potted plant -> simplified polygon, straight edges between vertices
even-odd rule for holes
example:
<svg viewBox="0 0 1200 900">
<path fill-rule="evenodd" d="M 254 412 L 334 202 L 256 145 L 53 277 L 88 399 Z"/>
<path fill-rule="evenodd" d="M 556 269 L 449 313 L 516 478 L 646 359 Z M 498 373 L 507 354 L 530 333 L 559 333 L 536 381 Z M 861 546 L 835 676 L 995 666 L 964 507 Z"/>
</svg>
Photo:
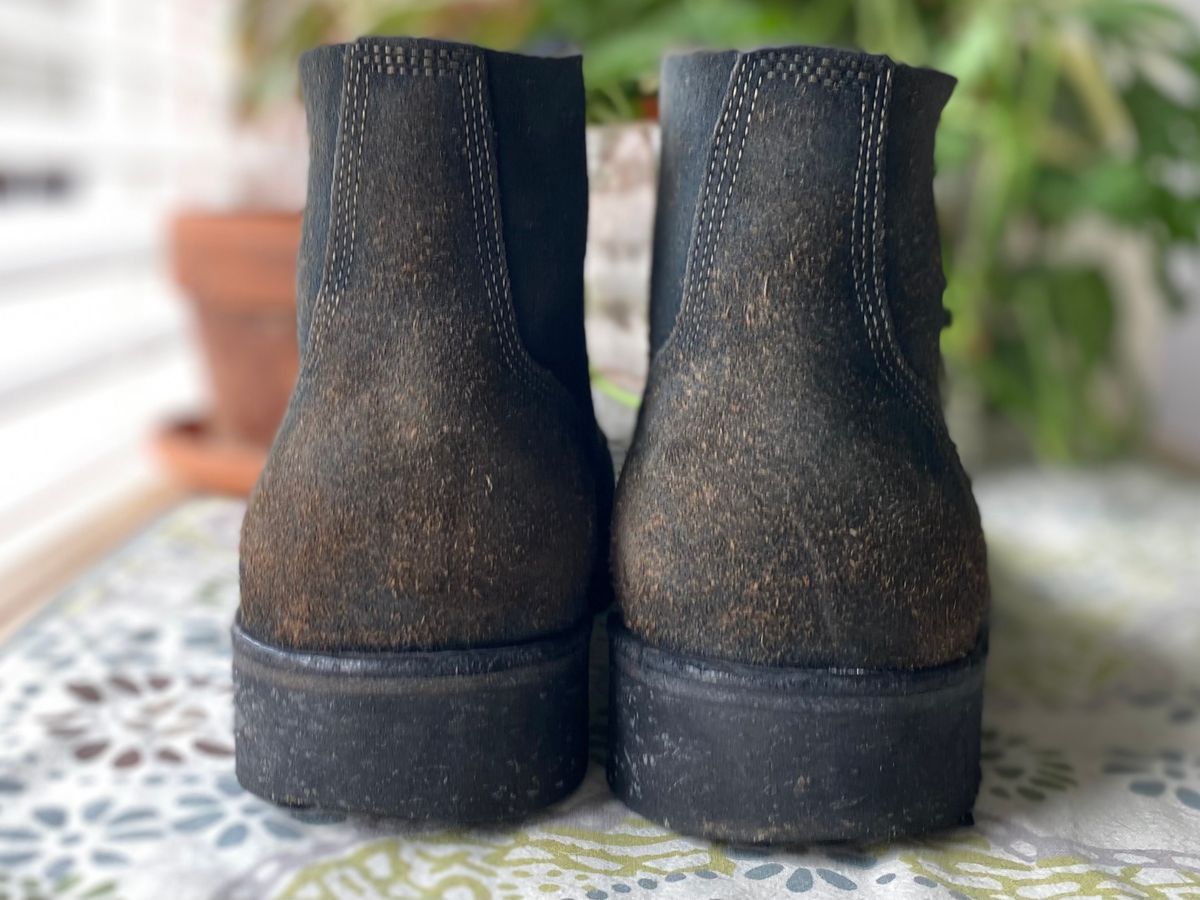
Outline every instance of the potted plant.
<svg viewBox="0 0 1200 900">
<path fill-rule="evenodd" d="M 174 278 L 189 303 L 211 391 L 211 406 L 203 415 L 165 423 L 154 439 L 159 457 L 180 482 L 195 489 L 246 495 L 256 481 L 292 390 L 298 365 L 295 313 L 296 261 L 300 239 L 304 160 L 303 115 L 297 94 L 270 104 L 240 103 L 241 125 L 234 146 L 249 161 L 238 167 L 230 193 L 243 199 L 228 209 L 185 210 L 173 218 L 168 233 L 168 255 Z M 244 80 L 249 84 L 256 61 L 247 57 Z"/>
<path fill-rule="evenodd" d="M 156 441 L 160 456 L 177 477 L 193 488 L 245 495 L 253 485 L 282 416 L 296 376 L 298 357 L 295 322 L 295 264 L 300 234 L 300 214 L 247 210 L 228 212 L 191 212 L 178 215 L 172 224 L 169 243 L 173 274 L 190 303 L 211 386 L 212 410 L 204 417 L 172 421 L 161 430 Z"/>
</svg>

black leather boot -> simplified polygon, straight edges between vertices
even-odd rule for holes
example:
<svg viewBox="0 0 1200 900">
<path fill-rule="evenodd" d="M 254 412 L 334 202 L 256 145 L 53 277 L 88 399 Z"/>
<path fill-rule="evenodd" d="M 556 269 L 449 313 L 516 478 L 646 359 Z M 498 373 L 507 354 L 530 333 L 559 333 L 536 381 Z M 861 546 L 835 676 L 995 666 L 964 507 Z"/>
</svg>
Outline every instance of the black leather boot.
<svg viewBox="0 0 1200 900">
<path fill-rule="evenodd" d="M 613 552 L 621 624 L 614 625 L 611 784 L 631 808 L 679 830 L 748 843 L 883 838 L 957 824 L 968 816 L 977 790 L 981 686 L 988 593 L 985 546 L 971 489 L 945 427 L 938 394 L 943 281 L 932 192 L 933 132 L 954 81 L 945 75 L 895 64 L 885 57 L 803 47 L 741 53 L 701 53 L 667 60 L 662 85 L 663 154 L 653 280 L 651 374 L 634 442 L 618 489 Z"/>
<path fill-rule="evenodd" d="M 246 515 L 241 544 L 241 605 L 234 633 L 237 775 L 247 789 L 279 803 L 363 811 L 410 819 L 467 822 L 510 818 L 563 797 L 581 780 L 587 762 L 587 639 L 605 579 L 612 468 L 591 407 L 583 329 L 582 263 L 587 222 L 583 92 L 579 58 L 532 58 L 433 41 L 387 38 L 315 49 L 302 62 L 312 161 L 299 274 L 300 374 L 288 411 Z"/>
</svg>

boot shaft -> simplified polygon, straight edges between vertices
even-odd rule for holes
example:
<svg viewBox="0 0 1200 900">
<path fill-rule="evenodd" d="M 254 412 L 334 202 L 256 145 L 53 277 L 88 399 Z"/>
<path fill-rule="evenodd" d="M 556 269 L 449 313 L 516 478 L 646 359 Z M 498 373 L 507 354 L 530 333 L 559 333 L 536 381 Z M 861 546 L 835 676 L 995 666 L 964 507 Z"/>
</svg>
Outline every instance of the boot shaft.
<svg viewBox="0 0 1200 900">
<path fill-rule="evenodd" d="M 298 276 L 298 330 L 305 364 L 313 365 L 329 335 L 359 349 L 375 346 L 381 359 L 397 351 L 394 339 L 412 348 L 410 328 L 424 317 L 444 328 L 484 327 L 516 368 L 532 363 L 553 375 L 585 410 L 591 410 L 582 313 L 582 262 L 586 237 L 587 189 L 581 59 L 527 57 L 436 41 L 402 38 L 364 38 L 352 44 L 320 47 L 301 58 L 301 77 L 310 134 L 309 184 Z M 352 295 L 356 308 L 345 314 L 342 303 Z M 426 308 L 418 308 L 413 298 L 425 298 Z"/>
<path fill-rule="evenodd" d="M 932 189 L 934 136 L 939 115 L 953 88 L 953 79 L 937 72 L 900 66 L 883 57 L 814 48 L 749 52 L 700 53 L 671 57 L 663 63 L 662 98 L 663 149 L 655 243 L 651 324 L 653 350 L 661 350 L 679 319 L 684 335 L 697 329 L 739 328 L 755 346 L 770 345 L 749 332 L 784 329 L 815 364 L 869 376 L 873 368 L 936 408 L 943 280 Z"/>
</svg>

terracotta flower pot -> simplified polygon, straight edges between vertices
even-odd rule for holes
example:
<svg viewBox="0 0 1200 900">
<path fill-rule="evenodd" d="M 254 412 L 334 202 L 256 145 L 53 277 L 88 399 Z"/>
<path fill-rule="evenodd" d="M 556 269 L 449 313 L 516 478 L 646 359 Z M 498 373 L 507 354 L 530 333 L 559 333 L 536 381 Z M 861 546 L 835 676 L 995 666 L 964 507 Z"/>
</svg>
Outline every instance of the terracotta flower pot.
<svg viewBox="0 0 1200 900">
<path fill-rule="evenodd" d="M 193 304 L 196 324 L 211 382 L 214 405 L 206 420 L 172 424 L 159 436 L 159 450 L 169 468 L 186 483 L 197 488 L 248 493 L 284 413 L 298 370 L 295 312 L 296 261 L 301 231 L 300 214 L 229 214 L 184 214 L 173 222 L 170 239 L 171 263 L 178 283 Z"/>
</svg>

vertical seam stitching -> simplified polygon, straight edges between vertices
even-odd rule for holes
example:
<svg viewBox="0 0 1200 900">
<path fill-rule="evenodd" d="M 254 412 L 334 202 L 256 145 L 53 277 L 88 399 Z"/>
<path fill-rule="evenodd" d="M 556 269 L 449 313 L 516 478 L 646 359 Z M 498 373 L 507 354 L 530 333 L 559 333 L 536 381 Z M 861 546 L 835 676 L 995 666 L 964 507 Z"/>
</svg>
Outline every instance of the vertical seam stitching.
<svg viewBox="0 0 1200 900">
<path fill-rule="evenodd" d="M 739 59 L 737 74 L 733 82 L 727 107 L 723 113 L 719 137 L 714 137 L 714 150 L 702 200 L 701 213 L 708 212 L 708 219 L 697 221 L 704 226 L 696 241 L 695 255 L 688 268 L 689 281 L 682 308 L 687 305 L 689 315 L 681 330 L 680 349 L 689 353 L 694 345 L 696 330 L 695 321 L 702 295 L 706 288 L 709 254 L 717 218 L 715 206 L 718 201 L 728 168 L 734 139 L 739 127 L 751 65 L 747 57 Z M 718 156 L 721 160 L 720 170 L 713 176 Z"/>
<path fill-rule="evenodd" d="M 724 199 L 719 213 L 713 218 L 707 248 L 707 254 L 698 273 L 692 297 L 693 305 L 698 304 L 701 291 L 707 292 L 710 286 L 712 266 L 723 230 L 724 221 L 738 176 L 741 162 L 753 120 L 753 114 L 765 74 L 759 58 L 751 58 L 745 67 L 744 88 L 734 121 L 735 128 L 731 130 L 726 158 L 722 166 L 722 178 L 728 162 L 728 152 L 732 149 L 733 137 L 753 71 L 759 70 L 757 79 L 746 116 Z M 681 351 L 690 352 L 694 347 L 695 338 L 699 331 L 697 320 L 701 317 L 699 308 L 692 310 L 685 327 L 684 339 L 681 343 Z"/>
<path fill-rule="evenodd" d="M 477 243 L 482 274 L 493 322 L 506 364 L 515 373 L 516 367 L 508 341 L 498 298 L 498 287 L 494 264 L 489 243 L 483 238 L 487 227 L 487 202 L 484 194 L 485 174 L 481 144 L 486 139 L 480 135 L 483 130 L 481 109 L 482 97 L 471 82 L 468 71 L 467 87 L 471 98 L 471 114 L 472 146 L 477 167 L 474 171 L 477 180 L 473 182 L 473 203 L 477 201 L 481 216 L 477 221 Z M 469 68 L 476 69 L 479 65 L 478 57 L 473 57 Z"/>
<path fill-rule="evenodd" d="M 716 231 L 709 249 L 709 257 L 704 269 L 705 284 L 706 288 L 711 286 L 709 283 L 716 252 L 723 230 L 723 226 L 740 169 L 741 162 L 753 121 L 753 115 L 765 73 L 760 70 L 747 113 L 745 126 L 740 140 L 729 183 L 716 225 Z M 696 330 L 692 329 L 691 333 L 693 342 Z"/>
<path fill-rule="evenodd" d="M 863 175 L 866 163 L 866 152 L 868 144 L 867 125 L 867 102 L 868 88 L 864 82 L 861 90 L 858 152 L 853 184 L 851 251 L 852 285 L 856 304 L 863 320 L 864 328 L 873 357 L 876 353 L 871 328 L 862 299 L 862 274 L 864 253 L 860 252 L 860 247 L 865 243 L 864 228 L 860 223 L 860 207 L 863 202 L 860 191 L 864 181 Z M 874 113 L 874 106 L 872 102 L 872 116 Z"/>
<path fill-rule="evenodd" d="M 316 341 L 313 352 L 314 362 L 318 359 L 326 331 L 331 327 L 348 281 L 353 258 L 356 235 L 358 198 L 361 181 L 361 162 L 365 131 L 365 122 L 368 102 L 370 78 L 362 78 L 365 67 L 363 57 L 357 53 L 357 45 L 352 52 L 355 56 L 354 95 L 356 99 L 361 78 L 363 86 L 362 98 L 359 108 L 355 150 L 350 160 L 342 190 L 351 192 L 348 228 L 343 226 L 342 259 L 340 269 L 333 279 L 333 297 L 321 321 L 320 329 L 315 336 Z M 348 184 L 352 178 L 353 184 L 352 192 Z M 348 217 L 344 213 L 343 223 Z"/>
<path fill-rule="evenodd" d="M 482 62 L 476 58 L 475 70 L 476 92 L 479 102 L 479 121 L 482 134 L 482 143 L 487 165 L 480 168 L 483 185 L 487 193 L 487 202 L 491 209 L 492 226 L 491 231 L 493 284 L 496 290 L 496 303 L 502 329 L 507 335 L 512 353 L 512 363 L 515 373 L 532 388 L 536 390 L 542 386 L 540 380 L 533 377 L 531 361 L 525 353 L 516 324 L 508 273 L 500 236 L 499 204 L 495 189 L 495 175 L 488 136 L 482 79 Z"/>
<path fill-rule="evenodd" d="M 470 90 L 470 100 L 471 114 L 468 119 L 467 96 L 469 87 L 464 75 L 460 73 L 459 82 L 464 124 L 464 141 L 466 145 L 468 165 L 468 181 L 470 186 L 478 259 L 483 287 L 488 299 L 489 311 L 501 345 L 501 351 L 507 365 L 512 366 L 507 345 L 500 333 L 500 324 L 497 317 L 497 311 L 488 278 L 488 267 L 485 259 L 479 208 L 481 191 L 476 182 L 476 165 L 478 137 L 475 118 L 475 100 L 474 91 Z M 481 158 L 479 162 L 480 168 L 482 164 Z"/>
<path fill-rule="evenodd" d="M 680 305 L 680 314 L 694 302 L 700 280 L 700 274 L 695 267 L 703 262 L 712 232 L 712 217 L 704 218 L 708 209 L 710 196 L 723 180 L 729 162 L 729 148 L 732 142 L 733 129 L 729 127 L 730 113 L 735 126 L 740 117 L 741 107 L 745 97 L 742 87 L 747 67 L 744 57 L 738 61 L 729 97 L 714 134 L 713 149 L 704 183 L 704 189 L 698 208 L 696 228 L 697 234 L 691 250 L 690 258 L 685 264 L 685 283 Z M 718 156 L 722 161 L 720 172 L 714 180 Z M 685 320 L 684 333 L 690 333 L 689 320 Z"/>
<path fill-rule="evenodd" d="M 486 136 L 487 124 L 482 85 L 482 61 L 473 54 L 462 69 L 454 68 L 458 79 L 472 208 L 476 234 L 477 257 L 493 323 L 504 361 L 510 371 L 535 391 L 547 392 L 550 387 L 521 343 L 511 299 L 511 287 L 500 241 L 499 206 L 491 168 L 492 158 Z M 307 365 L 315 365 L 351 274 L 357 226 L 357 210 L 371 70 L 361 42 L 350 47 L 350 64 L 354 76 L 347 80 L 347 96 L 342 105 L 338 170 L 333 188 L 329 249 L 321 286 L 316 299 L 308 343 L 312 347 Z M 486 205 L 491 202 L 491 241 L 485 240 L 483 232 L 488 227 Z M 475 72 L 474 86 L 464 69 L 473 64 Z M 359 98 L 360 81 L 363 85 L 360 102 Z M 506 299 L 510 315 L 505 314 Z"/>
<path fill-rule="evenodd" d="M 877 184 L 872 181 L 871 169 L 873 140 L 879 111 L 881 77 L 877 75 L 873 83 L 869 117 L 865 116 L 867 88 L 864 83 L 860 120 L 859 165 L 856 169 L 852 235 L 856 232 L 857 237 L 852 237 L 853 280 L 856 303 L 859 307 L 872 356 L 879 370 L 894 391 L 901 392 L 887 359 L 879 347 L 876 316 L 867 287 L 867 242 L 869 233 L 873 242 L 874 234 L 869 231 L 868 192 L 874 197 Z M 862 192 L 858 191 L 861 182 Z"/>
<path fill-rule="evenodd" d="M 343 188 L 350 159 L 347 134 L 353 114 L 354 96 L 354 80 L 349 76 L 355 60 L 352 46 L 346 54 L 347 58 L 343 68 L 344 81 L 339 104 L 339 124 L 335 139 L 334 177 L 330 188 L 330 214 L 321 279 L 311 316 L 305 348 L 305 364 L 310 365 L 316 348 L 328 300 L 340 261 L 339 251 L 344 211 Z"/>
<path fill-rule="evenodd" d="M 937 431 L 936 418 L 929 402 L 896 342 L 884 288 L 884 265 L 881 251 L 885 237 L 884 226 L 880 226 L 880 213 L 885 193 L 883 185 L 883 143 L 891 82 L 891 67 L 885 67 L 885 71 L 876 78 L 876 89 L 879 114 L 877 118 L 878 131 L 875 136 L 874 168 L 875 172 L 872 193 L 873 211 L 871 229 L 871 276 L 869 300 L 873 298 L 874 308 L 871 315 L 875 326 L 875 337 L 881 353 L 899 384 L 894 385 L 898 391 L 907 396 L 930 427 Z"/>
<path fill-rule="evenodd" d="M 338 296 L 342 268 L 345 260 L 348 223 L 348 188 L 356 158 L 353 140 L 356 134 L 355 116 L 359 102 L 360 64 L 356 45 L 350 51 L 350 91 L 346 106 L 346 114 L 342 136 L 345 143 L 345 163 L 340 174 L 338 190 L 337 227 L 337 238 L 333 245 L 332 267 L 327 288 L 327 296 L 320 319 L 314 326 L 313 363 L 318 359 L 331 315 L 331 308 Z"/>
</svg>

